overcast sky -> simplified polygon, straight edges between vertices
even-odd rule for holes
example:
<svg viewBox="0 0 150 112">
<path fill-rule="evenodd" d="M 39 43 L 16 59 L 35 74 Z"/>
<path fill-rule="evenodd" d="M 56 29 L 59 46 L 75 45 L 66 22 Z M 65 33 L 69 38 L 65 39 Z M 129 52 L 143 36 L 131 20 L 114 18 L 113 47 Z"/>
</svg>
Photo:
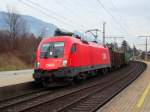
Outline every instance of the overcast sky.
<svg viewBox="0 0 150 112">
<path fill-rule="evenodd" d="M 135 44 L 137 48 L 145 49 L 145 46 L 141 46 L 136 44 L 144 44 L 145 42 L 145 38 L 140 38 L 142 39 L 137 38 L 138 35 L 150 35 L 150 0 L 99 0 L 102 4 L 101 6 L 98 0 L 0 0 L 0 11 L 5 11 L 7 10 L 7 6 L 11 7 L 15 7 L 19 13 L 27 15 L 30 15 L 40 19 L 44 21 L 52 23 L 59 27 L 72 31 L 77 30 L 83 32 L 89 29 L 97 28 L 102 29 L 102 24 L 104 20 L 106 23 L 106 35 L 109 36 L 123 36 L 127 37 L 125 39 L 130 43 L 131 47 Z M 121 39 L 117 39 L 117 42 L 119 43 L 123 40 Z M 114 41 L 111 39 L 107 38 L 107 42 L 109 40 Z M 150 43 L 150 39 L 148 39 L 148 43 Z M 148 50 L 150 50 L 150 46 L 149 45 Z"/>
</svg>

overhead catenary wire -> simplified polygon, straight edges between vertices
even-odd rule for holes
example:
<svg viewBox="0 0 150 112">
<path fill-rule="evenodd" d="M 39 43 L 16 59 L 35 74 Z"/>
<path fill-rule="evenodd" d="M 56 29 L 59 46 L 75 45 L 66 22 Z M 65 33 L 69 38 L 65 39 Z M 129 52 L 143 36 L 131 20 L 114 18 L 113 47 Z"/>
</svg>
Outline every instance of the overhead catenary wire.
<svg viewBox="0 0 150 112">
<path fill-rule="evenodd" d="M 86 5 L 85 6 L 86 2 L 85 4 L 86 1 L 84 1 L 80 0 L 80 2 L 76 0 L 74 2 L 74 4 L 77 4 L 75 5 L 79 7 L 77 7 L 80 11 L 81 9 L 80 8 L 82 7 L 82 11 L 84 11 L 89 14 L 91 15 L 87 17 L 89 18 L 87 19 L 93 18 L 91 17 L 97 18 L 96 21 L 92 21 L 97 24 L 94 25 L 96 26 L 89 28 L 91 29 L 95 28 L 99 28 L 99 26 L 103 20 L 101 22 L 101 16 L 99 14 L 93 15 L 96 13 L 93 13 L 97 11 L 96 9 L 95 11 L 95 7 L 93 8 L 92 4 L 90 4 L 90 7 L 85 7 Z M 91 26 L 91 24 L 87 22 L 85 21 L 87 20 L 83 21 L 87 23 L 85 24 Z M 92 13 L 88 13 L 91 12 L 92 11 Z M 69 1 L 71 0 L 66 0 Z M 88 30 L 88 29 L 87 28 L 87 30 Z"/>
<path fill-rule="evenodd" d="M 22 0 L 17 0 L 23 2 L 23 4 L 37 11 L 37 10 L 44 15 L 46 15 L 46 16 L 51 18 L 58 22 L 62 23 L 61 24 L 69 26 L 70 28 L 74 28 L 72 27 L 77 28 L 81 30 L 85 29 L 83 27 L 83 25 L 79 25 L 75 23 L 74 25 L 74 22 L 71 20 L 72 21 L 68 20 L 68 18 L 65 18 L 61 16 L 61 17 L 59 17 L 60 15 L 55 14 L 55 11 L 50 10 L 51 13 L 52 13 L 54 14 L 50 14 L 48 11 L 49 11 L 49 9 L 49 8 L 42 7 L 41 5 L 35 2 L 31 1 L 28 3 Z M 112 15 L 112 18 L 114 18 L 113 20 L 114 20 L 116 24 L 120 26 L 120 28 L 121 28 L 125 31 L 124 27 L 123 29 L 122 27 L 115 18 L 111 13 L 108 15 Z M 68 11 L 72 12 L 73 11 L 68 9 L 71 9 L 67 7 Z M 76 14 L 75 11 L 72 13 L 73 15 Z M 108 10 L 104 7 L 106 10 L 104 11 Z M 65 7 L 66 9 L 66 6 Z M 109 13 L 109 10 L 108 11 Z M 71 22 L 68 22 L 69 21 Z"/>
<path fill-rule="evenodd" d="M 60 1 L 55 0 L 54 2 L 57 2 L 57 5 L 59 5 L 61 7 L 65 9 L 67 9 L 66 12 L 69 12 L 69 14 L 76 18 L 76 21 L 79 17 L 82 17 L 76 11 L 75 9 L 69 8 L 68 6 L 70 6 L 70 5 L 66 5 L 66 3 L 65 4 L 63 4 Z M 86 29 L 86 27 L 83 24 L 81 24 L 83 22 L 79 23 L 81 27 L 84 29 Z M 82 21 L 84 21 L 84 22 L 86 21 L 85 19 L 82 19 Z M 64 1 L 63 1 L 64 2 Z M 81 20 L 81 19 L 80 20 Z"/>
<path fill-rule="evenodd" d="M 106 8 L 100 0 L 97 0 L 98 4 L 99 2 L 100 7 L 102 7 L 113 20 L 122 30 L 123 31 L 127 34 L 130 35 L 126 30 L 126 28 L 125 30 L 123 26 L 122 28 L 122 26 L 116 19 L 110 12 L 107 8 L 106 10 Z"/>
<path fill-rule="evenodd" d="M 79 2 L 77 3 L 77 1 L 73 1 L 76 2 L 76 4 L 78 7 L 82 7 L 82 10 L 84 5 L 84 4 L 81 4 L 81 2 Z M 93 10 L 94 11 L 95 10 L 95 12 L 98 10 L 95 10 L 95 8 L 89 7 L 88 8 L 86 7 L 86 9 L 85 9 L 85 6 L 84 9 L 85 9 L 85 11 L 89 12 L 90 11 L 89 8 L 91 8 L 91 10 Z M 99 14 L 96 14 L 97 17 L 99 21 L 101 20 L 101 16 Z M 122 30 L 120 28 L 117 29 L 116 27 L 112 26 L 112 27 L 118 31 L 119 29 L 122 32 Z M 97 25 L 99 26 L 99 24 L 100 22 L 98 22 L 98 24 Z M 71 4 L 69 4 L 69 7 Z M 90 29 L 93 29 L 93 28 L 90 28 Z M 84 3 L 86 2 L 84 1 Z M 95 29 L 96 27 L 94 27 Z M 69 0 L 68 0 L 69 1 Z M 74 4 L 75 4 L 75 3 Z M 91 5 L 92 6 L 92 5 Z M 93 13 L 92 13 L 93 14 Z M 94 15 L 95 16 L 95 15 Z M 88 23 L 87 24 L 88 24 Z"/>
<path fill-rule="evenodd" d="M 118 14 L 118 9 L 112 0 L 111 0 L 112 8 L 113 6 L 116 11 L 117 9 L 117 14 L 120 18 L 120 19 L 123 23 L 126 28 L 129 29 L 129 28 L 128 24 L 124 21 L 121 14 L 119 12 Z"/>
<path fill-rule="evenodd" d="M 85 15 L 82 14 L 81 16 L 78 11 L 82 11 L 80 10 L 85 11 L 83 12 L 89 14 L 89 9 L 90 8 L 94 9 L 91 7 L 88 7 L 88 9 L 85 9 L 84 5 L 80 3 L 83 1 L 77 2 L 77 0 L 74 0 L 73 2 L 69 0 L 66 0 L 62 2 L 65 4 L 60 4 L 64 6 L 63 7 L 67 9 L 68 12 L 69 10 L 70 14 L 76 15 L 78 15 L 74 17 L 81 18 L 84 23 L 87 23 L 83 25 L 86 25 L 86 29 L 89 25 L 91 25 L 87 20 L 91 19 L 89 18 L 94 16 L 90 15 L 88 15 L 88 19 L 87 17 L 85 18 L 84 19 Z M 76 5 L 75 9 L 72 9 L 71 7 L 72 3 L 71 5 L 72 2 L 75 7 Z M 88 30 L 87 28 L 85 31 Z M 60 0 L 55 0 L 58 1 Z M 84 0 L 83 2 L 85 2 Z M 97 18 L 96 20 L 98 20 Z M 66 1 L 68 2 L 65 2 Z"/>
<path fill-rule="evenodd" d="M 76 27 L 76 26 L 72 24 L 68 24 L 70 23 L 61 19 L 63 18 L 60 18 L 50 14 L 50 13 L 47 12 L 43 9 L 39 7 L 31 5 L 32 4 L 27 3 L 22 0 L 18 0 L 19 2 L 28 7 L 36 11 L 37 11 L 43 15 L 44 15 L 55 20 L 56 21 L 64 25 L 66 25 L 70 27 L 71 28 L 73 28 L 73 26 Z M 39 10 L 39 8 L 40 8 L 40 9 Z"/>
<path fill-rule="evenodd" d="M 76 24 L 83 29 L 84 29 L 84 26 L 79 24 L 80 23 L 76 23 L 76 22 L 65 17 L 61 15 L 57 15 L 57 13 L 50 9 L 42 6 L 39 4 L 30 0 L 29 0 L 31 4 L 32 4 L 46 11 L 47 13 L 47 11 L 51 11 L 51 13 L 57 17 L 61 17 L 61 19 L 66 20 L 68 20 L 66 21 L 73 24 L 74 22 Z M 72 15 L 72 10 L 71 13 Z M 59 5 L 59 4 L 58 3 L 58 5 Z M 61 5 L 61 7 L 62 7 L 62 6 Z"/>
<path fill-rule="evenodd" d="M 92 8 L 93 11 L 93 9 L 96 10 L 94 8 L 90 7 L 86 8 L 86 10 L 84 7 L 83 9 L 83 4 L 81 4 L 81 2 L 74 1 L 73 3 L 75 4 L 76 2 L 76 6 L 81 7 L 82 7 L 82 10 L 85 9 L 85 11 L 88 12 L 89 10 L 89 8 Z M 66 3 L 64 0 L 63 3 L 65 2 L 65 7 L 64 5 L 60 2 L 57 3 L 62 5 L 61 6 L 63 5 L 64 7 L 64 8 L 68 9 L 69 12 L 70 10 L 70 8 L 66 6 L 70 6 L 72 4 L 66 4 L 69 2 Z M 98 16 L 98 20 L 100 20 L 100 17 L 98 13 L 97 16 L 98 14 L 97 18 Z M 76 10 L 73 10 L 74 14 L 73 12 L 74 15 Z M 86 20 L 83 21 L 86 22 Z M 88 24 L 87 22 L 86 25 Z M 92 35 L 95 37 L 93 34 Z M 57 1 L 58 0 L 56 0 L 56 1 Z M 84 0 L 84 2 L 85 2 L 85 1 Z M 81 9 L 80 8 L 80 10 L 81 10 Z M 71 12 L 72 12 L 72 11 L 71 10 Z M 99 22 L 98 21 L 98 23 L 99 23 Z M 98 25 L 98 24 L 97 23 L 97 25 Z M 120 29 L 119 28 L 119 30 L 120 30 Z"/>
</svg>

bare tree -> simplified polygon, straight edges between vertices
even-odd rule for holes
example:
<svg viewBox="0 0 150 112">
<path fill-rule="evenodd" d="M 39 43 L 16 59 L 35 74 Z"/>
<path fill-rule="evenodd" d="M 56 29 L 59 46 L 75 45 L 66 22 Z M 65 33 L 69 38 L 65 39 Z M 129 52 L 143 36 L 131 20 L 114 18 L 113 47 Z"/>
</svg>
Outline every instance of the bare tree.
<svg viewBox="0 0 150 112">
<path fill-rule="evenodd" d="M 27 26 L 25 21 L 18 13 L 17 15 L 17 10 L 16 12 L 15 8 L 12 8 L 8 7 L 8 9 L 7 7 L 8 11 L 5 16 L 4 19 L 7 26 L 7 28 L 9 32 L 10 42 L 9 44 L 12 49 L 15 49 L 17 44 L 16 42 L 18 35 L 26 34 L 25 33 L 27 28 L 25 27 Z"/>
<path fill-rule="evenodd" d="M 23 17 L 20 16 L 22 15 L 17 14 L 17 10 L 16 12 L 15 8 L 8 8 L 8 13 L 4 14 L 4 18 L 3 16 L 6 26 L 7 24 L 7 29 L 5 30 L 0 30 L 0 53 L 12 53 L 14 57 L 15 56 L 22 60 L 28 65 L 32 65 L 35 59 L 34 57 L 35 51 L 41 39 L 42 38 L 35 38 L 37 37 L 33 34 L 29 32 L 29 27 L 27 27 L 27 24 Z M 44 32 L 43 34 L 45 34 Z"/>
</svg>

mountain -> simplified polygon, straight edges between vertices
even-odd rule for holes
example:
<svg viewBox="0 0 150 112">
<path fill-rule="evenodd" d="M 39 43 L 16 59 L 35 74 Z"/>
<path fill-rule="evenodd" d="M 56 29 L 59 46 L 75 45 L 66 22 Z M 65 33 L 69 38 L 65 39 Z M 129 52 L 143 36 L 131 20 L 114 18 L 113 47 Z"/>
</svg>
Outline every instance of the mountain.
<svg viewBox="0 0 150 112">
<path fill-rule="evenodd" d="M 26 22 L 29 29 L 29 33 L 30 32 L 36 35 L 36 36 L 40 36 L 38 35 L 42 34 L 40 33 L 44 31 L 45 36 L 52 36 L 54 33 L 57 27 L 58 26 L 53 25 L 55 24 L 48 23 L 34 17 L 26 15 L 21 15 L 21 16 Z M 8 28 L 6 26 L 5 20 L 4 22 L 4 17 L 5 17 L 7 13 L 5 12 L 0 12 L 0 29 L 4 29 Z"/>
</svg>

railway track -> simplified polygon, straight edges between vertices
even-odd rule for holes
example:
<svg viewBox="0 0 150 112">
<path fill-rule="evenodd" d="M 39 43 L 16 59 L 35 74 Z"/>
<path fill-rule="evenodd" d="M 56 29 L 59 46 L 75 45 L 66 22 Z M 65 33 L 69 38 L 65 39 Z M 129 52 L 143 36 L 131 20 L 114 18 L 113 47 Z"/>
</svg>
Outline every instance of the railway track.
<svg viewBox="0 0 150 112">
<path fill-rule="evenodd" d="M 44 90 L 42 86 L 39 84 L 37 84 L 39 85 L 35 84 L 35 82 L 27 82 L 29 83 L 25 83 L 13 85 L 10 86 L 0 87 L 0 102 L 4 101 L 5 100 L 14 99 L 19 96 L 23 96 L 29 94 L 35 93 L 40 91 L 43 90 Z"/>
<path fill-rule="evenodd" d="M 11 112 L 24 111 L 28 112 L 37 111 L 37 112 L 41 111 L 46 112 L 44 111 L 51 112 L 49 111 L 55 112 L 59 111 L 60 112 L 68 112 L 66 111 L 75 112 L 80 111 L 93 112 L 109 100 L 115 95 L 123 89 L 139 76 L 144 70 L 147 66 L 145 64 L 138 62 L 134 62 L 136 63 L 131 63 L 129 66 L 118 71 L 116 71 L 102 78 L 97 79 L 93 81 L 88 81 L 84 84 L 80 84 L 76 86 L 60 89 L 52 91 L 51 90 L 43 91 L 40 92 L 35 94 L 32 94 L 28 96 L 22 96 L 18 98 L 11 100 L 4 101 L 0 103 L 0 111 L 3 112 Z"/>
</svg>

